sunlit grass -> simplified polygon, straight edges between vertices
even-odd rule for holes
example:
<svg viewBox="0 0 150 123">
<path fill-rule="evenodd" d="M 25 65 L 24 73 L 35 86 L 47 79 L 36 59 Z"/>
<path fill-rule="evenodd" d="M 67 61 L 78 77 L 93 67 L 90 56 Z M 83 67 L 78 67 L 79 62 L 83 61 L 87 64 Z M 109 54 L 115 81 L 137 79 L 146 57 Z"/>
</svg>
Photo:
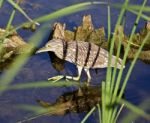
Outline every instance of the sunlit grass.
<svg viewBox="0 0 150 123">
<path fill-rule="evenodd" d="M 34 22 L 25 12 L 21 7 L 12 0 L 7 0 L 10 4 L 22 14 L 31 22 Z M 35 23 L 38 25 L 39 25 L 36 21 Z"/>
<path fill-rule="evenodd" d="M 81 123 L 85 123 L 86 121 L 89 117 L 96 109 L 96 107 L 93 107 L 82 120 Z"/>
<path fill-rule="evenodd" d="M 15 76 L 24 64 L 28 61 L 30 54 L 31 52 L 32 54 L 32 49 L 29 54 L 21 55 L 18 56 L 11 65 L 9 70 L 4 73 L 5 74 L 1 76 L 0 80 L 0 84 L 3 85 L 9 85 Z M 49 14 L 45 16 L 37 18 L 38 19 L 35 19 L 36 21 L 41 22 L 49 21 L 53 19 L 57 18 L 61 16 L 67 15 L 72 13 L 75 12 L 79 11 L 84 10 L 93 5 L 94 5 L 94 3 L 95 2 L 90 3 L 92 2 L 84 2 L 86 3 L 81 3 L 64 8 L 55 12 Z M 42 40 L 46 33 L 46 31 L 45 27 L 49 27 L 48 26 L 44 26 L 40 28 L 30 39 L 29 44 L 31 44 L 35 46 L 36 47 Z M 26 15 L 18 5 L 11 0 L 8 0 L 8 2 L 10 2 L 13 6 L 15 8 L 20 11 L 23 15 Z M 104 2 L 96 2 L 95 4 L 100 4 L 104 4 Z M 22 25 L 16 28 L 19 29 L 24 24 L 21 24 Z M 7 32 L 9 33 L 5 36 L 8 36 L 10 32 Z M 9 22 L 8 25 L 10 26 Z M 4 37 L 3 37 L 4 39 L 6 38 Z M 10 20 L 12 20 L 11 18 Z"/>
<path fill-rule="evenodd" d="M 118 106 L 112 109 L 113 108 L 109 108 L 108 110 L 107 106 L 111 104 L 112 105 L 117 101 L 115 100 L 120 100 L 123 94 L 128 80 L 131 74 L 131 72 L 140 53 L 144 45 L 149 37 L 149 32 L 143 41 L 142 44 L 139 49 L 135 56 L 133 61 L 132 62 L 128 72 L 124 80 L 123 85 L 119 94 L 119 99 L 116 98 L 118 98 L 117 94 L 119 89 L 123 72 L 123 67 L 125 64 L 128 52 L 129 52 L 130 46 L 132 42 L 132 38 L 134 33 L 135 33 L 136 27 L 141 16 L 148 20 L 150 19 L 147 17 L 143 16 L 142 11 L 145 11 L 149 9 L 143 9 L 145 8 L 146 0 L 142 3 L 144 4 L 136 9 L 140 11 L 133 14 L 137 14 L 137 18 L 135 22 L 136 23 L 133 28 L 128 43 L 123 59 L 122 69 L 121 69 L 117 78 L 117 82 L 114 83 L 116 74 L 116 67 L 114 68 L 112 82 L 111 79 L 111 69 L 109 66 L 107 70 L 106 83 L 104 82 L 102 82 L 102 120 L 99 122 L 106 123 L 113 123 L 117 122 L 118 116 L 119 115 L 121 110 L 118 110 L 119 107 Z M 146 118 L 149 116 L 143 111 L 139 109 L 140 110 L 136 110 L 137 107 L 133 105 L 128 102 L 122 102 L 124 105 L 124 103 L 126 104 L 125 106 L 132 110 L 134 109 L 135 110 L 138 112 L 142 112 L 143 113 L 138 113 L 142 116 Z M 122 14 L 119 15 L 117 25 L 116 23 L 116 27 L 121 23 L 121 20 L 123 15 L 125 11 L 126 10 L 124 9 L 129 8 L 129 5 L 127 5 L 126 8 L 125 8 L 122 7 L 125 7 L 125 5 L 121 6 L 122 10 Z M 114 36 L 111 41 L 110 53 L 109 57 L 110 59 L 110 63 L 108 64 L 111 64 L 111 56 L 113 52 L 112 53 L 114 46 Z M 120 51 L 120 47 L 122 38 L 123 38 L 121 34 L 119 37 L 119 40 L 120 42 L 117 51 L 117 57 L 119 57 Z M 111 94 L 110 91 L 110 87 L 108 86 L 111 86 Z M 110 15 L 109 13 L 108 11 L 108 15 Z M 133 106 L 131 107 L 130 107 L 131 105 Z M 129 1 L 124 1 L 127 2 Z M 134 8 L 133 6 L 132 9 Z M 109 23 L 107 24 L 110 25 Z M 110 104 L 108 103 L 111 102 Z M 109 22 L 109 20 L 107 21 Z M 110 28 L 109 26 L 108 28 Z M 114 28 L 116 29 L 118 28 Z M 108 34 L 110 34 L 109 32 Z M 115 84 L 115 88 L 114 86 Z M 113 92 L 113 96 L 112 94 Z M 121 108 L 122 110 L 122 107 Z"/>
<path fill-rule="evenodd" d="M 29 21 L 25 23 L 36 22 L 40 23 L 47 22 L 60 17 L 77 12 L 88 9 L 95 4 L 106 5 L 108 10 L 108 18 L 107 16 L 108 23 L 107 28 L 108 26 L 108 39 L 110 46 L 109 59 L 106 80 L 102 82 L 102 103 L 92 108 L 90 112 L 88 112 L 84 119 L 80 123 L 84 123 L 95 110 L 98 109 L 99 116 L 100 120 L 100 123 L 116 123 L 121 112 L 124 106 L 128 108 L 139 115 L 149 120 L 149 115 L 145 111 L 122 99 L 123 94 L 130 76 L 137 59 L 143 47 L 146 42 L 150 37 L 150 32 L 147 34 L 139 48 L 132 62 L 126 75 L 121 88 L 120 88 L 123 71 L 123 68 L 126 62 L 127 56 L 130 49 L 130 45 L 132 44 L 132 39 L 139 21 L 141 17 L 145 19 L 150 22 L 150 18 L 141 12 L 150 12 L 150 7 L 146 5 L 147 0 L 144 0 L 142 5 L 132 5 L 128 4 L 129 0 L 125 0 L 124 4 L 114 4 L 103 2 L 86 2 L 73 5 L 64 8 L 40 17 L 36 18 L 32 20 L 22 9 L 21 7 L 12 0 L 7 0 L 14 8 L 11 15 L 6 28 L 8 31 L 11 26 L 13 19 L 15 16 L 15 11 L 17 10 L 25 16 Z M 30 57 L 32 49 L 29 54 L 19 55 L 11 65 L 9 70 L 5 71 L 5 73 L 1 76 L 0 81 L 0 86 L 1 84 L 0 91 L 1 93 L 7 90 L 11 90 L 26 89 L 33 88 L 38 87 L 36 88 L 58 87 L 79 86 L 79 83 L 73 82 L 68 82 L 62 81 L 54 83 L 45 81 L 36 82 L 30 83 L 11 85 L 10 84 L 21 68 L 27 62 Z M 115 38 L 115 34 L 119 26 L 121 25 L 125 11 L 128 11 L 136 15 L 137 15 L 136 21 L 131 33 L 125 53 L 123 57 L 123 63 L 119 72 L 118 76 L 116 76 L 117 72 L 117 59 L 116 62 L 115 67 L 113 70 L 110 66 L 114 48 Z M 46 32 L 47 23 L 39 28 L 37 32 L 30 38 L 29 44 L 30 44 L 36 47 L 45 36 Z M 115 26 L 114 34 L 111 40 L 111 7 L 121 8 L 120 14 L 119 14 L 117 22 Z M 37 114 L 42 113 L 46 111 L 42 108 L 32 106 L 28 106 L 22 105 L 21 107 L 28 110 L 29 109 Z M 116 55 L 119 59 L 121 46 L 121 42 L 123 38 L 122 32 L 119 36 L 119 42 Z M 18 26 L 15 26 L 14 30 L 20 29 L 24 25 L 24 22 Z M 129 119 L 133 121 L 138 117 L 131 118 L 127 118 L 130 116 L 126 116 L 128 117 L 122 121 L 125 122 Z M 12 32 L 10 31 L 2 38 L 4 39 Z M 3 4 L 4 0 L 0 0 L 0 9 Z M 117 102 L 117 106 L 109 108 L 110 106 L 116 104 Z M 119 88 L 121 90 L 118 97 L 118 92 Z M 146 109 L 150 107 L 147 106 Z M 1 52 L 1 47 L 0 50 Z"/>
<path fill-rule="evenodd" d="M 38 88 L 42 88 L 57 87 L 63 87 L 78 86 L 76 87 L 81 86 L 83 85 L 81 84 L 80 84 L 77 82 L 69 82 L 63 81 L 55 82 L 55 83 L 51 81 L 37 81 L 35 82 L 28 82 L 21 84 L 14 84 L 10 86 L 4 85 L 0 87 L 0 91 L 6 88 L 8 89 L 6 90 L 19 90 L 23 89 Z"/>
<path fill-rule="evenodd" d="M 4 0 L 1 0 L 0 3 L 0 9 L 2 7 Z"/>
<path fill-rule="evenodd" d="M 93 6 L 91 5 L 97 4 L 106 5 L 106 2 L 86 2 L 78 4 L 77 4 L 64 8 L 50 14 L 40 17 L 36 19 L 33 20 L 36 20 L 38 22 L 43 22 L 56 18 L 61 17 L 63 14 L 63 16 L 66 15 L 77 12 L 83 10 L 89 9 L 89 8 Z"/>
<path fill-rule="evenodd" d="M 16 10 L 13 10 L 11 14 L 10 18 L 7 24 L 6 30 L 9 30 L 12 24 L 12 22 L 15 16 Z"/>
<path fill-rule="evenodd" d="M 129 4 L 127 9 L 133 9 L 131 10 L 139 11 L 141 9 L 141 5 L 135 5 Z M 122 8 L 124 6 L 121 4 L 111 4 L 112 7 L 118 8 Z M 145 6 L 143 9 L 143 12 L 150 12 L 150 7 L 149 6 Z"/>
<path fill-rule="evenodd" d="M 28 60 L 29 59 L 33 49 L 31 49 L 30 53 L 26 54 L 23 54 L 16 57 L 14 61 L 10 66 L 10 69 L 6 71 L 5 72 L 1 77 L 0 80 L 0 84 L 3 85 L 9 85 L 15 76 L 16 74 L 17 76 L 17 74 L 22 67 Z M 36 34 L 32 37 L 31 38 L 32 41 L 29 42 L 30 45 L 33 45 L 34 43 L 34 46 L 38 45 L 43 38 L 43 36 L 44 36 L 46 32 L 45 28 L 42 28 L 42 26 L 40 30 L 36 32 Z"/>
<path fill-rule="evenodd" d="M 147 99 L 142 102 L 142 103 L 137 106 L 134 105 L 130 103 L 125 100 L 120 100 L 119 104 L 120 103 L 124 103 L 129 110 L 130 108 L 130 112 L 122 119 L 121 118 L 121 123 L 128 123 L 134 121 L 141 116 L 143 116 L 145 119 L 150 120 L 150 114 L 148 114 L 144 111 L 150 108 L 149 107 L 150 98 Z"/>
<path fill-rule="evenodd" d="M 106 5 L 106 2 L 96 2 L 92 1 L 94 2 L 86 2 L 72 5 L 58 10 L 54 12 L 50 13 L 46 15 L 44 15 L 34 19 L 35 21 L 41 23 L 53 20 L 57 18 L 59 18 L 63 16 L 71 14 L 77 12 L 89 9 L 94 5 L 100 4 L 101 5 Z M 26 22 L 16 27 L 16 29 L 19 29 L 25 24 L 30 22 Z"/>
<path fill-rule="evenodd" d="M 123 68 L 123 65 L 125 65 L 128 53 L 130 49 L 130 44 L 131 46 L 130 42 L 132 42 L 132 39 L 135 32 L 136 28 L 137 25 L 133 25 L 135 26 L 132 28 L 131 36 L 130 34 L 129 42 L 126 48 L 123 58 L 123 63 L 121 67 Z M 116 84 L 114 90 L 113 96 L 112 99 L 112 103 L 116 102 L 115 101 L 116 95 L 117 97 L 118 90 L 120 85 L 123 72 L 123 69 L 120 69 L 117 79 Z M 139 13 L 136 19 L 135 23 L 138 24 L 140 17 L 141 14 L 144 7 L 146 3 L 146 0 L 144 0 L 143 4 L 140 10 L 139 9 Z M 126 76 L 125 79 L 124 83 L 123 81 L 123 86 L 121 87 L 121 91 L 119 95 L 120 95 L 120 99 L 122 97 L 124 90 L 126 86 L 127 81 L 125 80 L 128 80 L 129 76 Z M 116 114 L 117 110 L 117 109 L 116 107 L 114 111 L 113 109 L 113 113 L 111 121 L 113 120 Z M 130 67 L 129 70 L 131 67 L 130 65 Z M 128 72 L 129 74 L 129 71 Z"/>
<path fill-rule="evenodd" d="M 108 109 L 107 106 L 110 105 L 113 98 L 110 97 L 112 97 L 112 93 L 113 93 L 111 88 L 115 88 L 112 86 L 116 85 L 114 83 L 116 71 L 117 66 L 115 66 L 113 74 L 114 80 L 112 82 L 112 68 L 110 68 L 111 62 L 112 57 L 113 53 L 115 38 L 115 36 L 113 35 L 110 45 L 109 59 L 108 64 L 106 79 L 106 83 L 104 87 L 105 90 L 107 90 L 101 93 L 105 93 L 105 97 L 107 98 L 104 98 L 106 103 L 103 103 L 102 102 L 102 108 L 106 108 L 103 110 L 106 110 L 106 113 L 102 116 L 108 116 L 106 117 L 102 117 L 103 120 L 104 118 L 103 122 L 105 121 L 107 123 L 111 122 L 111 113 L 113 109 Z M 124 3 L 124 4 L 122 8 L 116 24 L 115 26 L 115 30 L 114 33 L 116 33 L 118 26 L 121 24 L 123 16 L 125 12 L 126 8 L 128 4 L 128 0 L 126 0 Z M 119 57 L 120 51 L 119 49 L 118 50 L 117 54 L 117 58 Z M 117 60 L 116 58 L 116 64 L 114 65 L 117 65 Z M 119 44 L 121 45 L 121 43 Z M 121 69 L 123 69 L 122 67 Z M 120 46 L 118 47 L 119 48 Z M 110 84 L 107 84 L 108 83 Z M 103 105 L 104 104 L 104 107 Z"/>
<path fill-rule="evenodd" d="M 142 13 L 140 17 L 148 21 L 150 21 L 150 17 Z M 128 11 L 136 15 L 138 15 L 138 12 L 129 8 L 127 8 Z"/>
</svg>

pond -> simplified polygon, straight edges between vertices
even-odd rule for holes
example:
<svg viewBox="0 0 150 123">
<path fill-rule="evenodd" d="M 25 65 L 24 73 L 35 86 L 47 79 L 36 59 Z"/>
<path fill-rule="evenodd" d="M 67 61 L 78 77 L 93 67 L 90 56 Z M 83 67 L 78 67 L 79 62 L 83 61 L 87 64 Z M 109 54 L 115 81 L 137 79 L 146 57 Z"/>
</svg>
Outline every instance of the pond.
<svg viewBox="0 0 150 123">
<path fill-rule="evenodd" d="M 16 90 L 5 91 L 0 97 L 0 123 L 14 123 L 17 121 L 25 119 L 27 117 L 31 116 L 32 112 L 29 112 L 24 110 L 20 110 L 16 108 L 16 104 L 28 104 L 37 105 L 36 100 L 40 99 L 44 100 L 48 102 L 54 103 L 59 96 L 64 92 L 73 91 L 74 89 L 73 87 L 53 88 L 55 87 L 45 88 L 40 88 L 40 89 L 36 87 L 36 81 L 42 81 L 59 74 L 65 74 L 76 75 L 77 71 L 75 66 L 69 63 L 65 64 L 65 69 L 61 73 L 54 69 L 50 61 L 49 55 L 46 53 L 36 55 L 32 56 L 15 77 L 12 83 L 13 84 L 29 82 L 35 82 L 35 88 L 30 89 Z M 149 98 L 150 88 L 150 65 L 138 60 L 132 72 L 130 79 L 129 79 L 125 93 L 125 96 L 127 100 L 137 105 Z M 49 34 L 52 29 L 52 26 L 54 22 L 66 23 L 66 28 L 73 31 L 73 28 L 79 26 L 82 22 L 82 18 L 84 15 L 91 14 L 93 23 L 95 28 L 104 27 L 107 36 L 107 7 L 105 6 L 97 5 L 90 9 L 65 16 L 65 17 L 58 18 L 54 20 L 49 23 L 49 27 L 47 29 L 47 33 L 39 47 L 43 46 L 47 42 Z M 76 1 L 76 0 L 67 1 L 57 0 L 53 1 L 49 0 L 24 0 L 21 6 L 27 13 L 31 18 L 36 18 L 43 15 L 57 10 L 65 7 L 71 5 L 82 2 L 86 2 L 84 0 L 80 0 Z M 63 116 L 42 116 L 36 119 L 27 122 L 34 123 L 71 123 L 79 123 L 84 117 L 86 113 L 70 113 Z M 6 2 L 5 2 L 3 6 L 0 10 L 0 28 L 5 28 L 6 25 L 11 13 L 12 6 Z M 99 69 L 97 73 L 93 70 L 91 70 L 92 82 L 100 84 L 101 81 L 105 79 L 106 69 Z M 131 32 L 136 16 L 128 12 L 126 14 L 126 20 L 125 33 L 129 35 Z M 26 41 L 30 40 L 29 39 L 35 32 L 28 31 L 20 29 L 18 32 L 22 38 Z M 111 13 L 112 19 L 111 24 L 112 22 L 112 28 L 114 28 L 119 13 L 119 9 L 112 9 Z M 27 20 L 17 11 L 15 18 L 13 22 L 14 25 L 17 25 Z M 98 113 L 93 113 L 91 117 L 87 121 L 87 123 L 98 123 L 99 121 L 98 117 Z M 140 24 L 138 24 L 136 32 L 139 32 L 141 28 L 145 25 L 146 21 L 144 20 L 140 20 Z M 149 122 L 141 118 L 136 121 L 136 123 L 147 123 Z M 120 3 L 124 2 L 124 0 L 111 0 L 111 3 Z M 124 70 L 124 77 L 130 64 L 130 60 L 126 65 L 125 72 Z M 122 118 L 128 111 L 127 109 L 123 109 L 121 116 Z M 132 1 L 130 2 L 133 4 L 142 4 L 142 1 Z M 83 73 L 81 78 L 84 82 L 86 78 L 85 73 Z M 148 1 L 146 5 L 150 5 L 150 1 Z M 2 71 L 0 74 L 4 74 Z M 41 26 L 44 24 L 42 22 Z"/>
</svg>

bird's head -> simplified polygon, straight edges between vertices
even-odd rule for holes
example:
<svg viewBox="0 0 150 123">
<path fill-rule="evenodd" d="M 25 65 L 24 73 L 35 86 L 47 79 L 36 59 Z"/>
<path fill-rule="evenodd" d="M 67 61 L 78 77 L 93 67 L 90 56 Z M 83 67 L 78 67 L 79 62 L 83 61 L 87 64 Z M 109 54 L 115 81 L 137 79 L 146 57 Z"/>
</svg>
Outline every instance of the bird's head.
<svg viewBox="0 0 150 123">
<path fill-rule="evenodd" d="M 55 52 L 58 50 L 62 49 L 63 48 L 63 44 L 61 39 L 53 39 L 49 41 L 48 41 L 45 46 L 39 49 L 36 53 L 46 52 L 50 51 Z"/>
</svg>

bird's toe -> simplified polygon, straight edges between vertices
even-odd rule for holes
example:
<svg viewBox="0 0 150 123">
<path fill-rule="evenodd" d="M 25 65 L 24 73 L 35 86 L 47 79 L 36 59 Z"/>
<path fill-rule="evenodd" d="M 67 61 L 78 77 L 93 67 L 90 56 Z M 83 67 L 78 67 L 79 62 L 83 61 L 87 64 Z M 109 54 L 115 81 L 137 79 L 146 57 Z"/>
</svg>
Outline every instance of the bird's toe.
<svg viewBox="0 0 150 123">
<path fill-rule="evenodd" d="M 55 82 L 56 82 L 62 79 L 63 78 L 65 77 L 62 75 L 57 75 L 59 76 L 55 76 L 47 79 L 50 81 Z"/>
</svg>

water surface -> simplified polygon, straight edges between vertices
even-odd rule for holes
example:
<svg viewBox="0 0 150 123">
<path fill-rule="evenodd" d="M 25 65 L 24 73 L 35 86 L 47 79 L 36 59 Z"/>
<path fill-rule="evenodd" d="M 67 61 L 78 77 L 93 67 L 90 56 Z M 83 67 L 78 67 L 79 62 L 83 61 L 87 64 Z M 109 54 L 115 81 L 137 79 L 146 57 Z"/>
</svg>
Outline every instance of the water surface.
<svg viewBox="0 0 150 123">
<path fill-rule="evenodd" d="M 44 88 L 40 89 L 36 88 L 36 81 L 48 80 L 47 78 L 60 74 L 59 72 L 54 69 L 51 64 L 49 57 L 47 53 L 43 53 L 31 57 L 28 61 L 19 72 L 13 80 L 12 84 L 30 82 L 35 82 L 35 88 L 31 89 L 7 91 L 2 94 L 0 98 L 0 123 L 13 123 L 17 121 L 25 118 L 31 115 L 33 113 L 16 109 L 16 104 L 31 104 L 36 105 L 36 99 L 42 99 L 49 102 L 55 102 L 56 98 L 65 92 L 73 90 L 73 88 Z M 125 94 L 127 99 L 134 104 L 139 104 L 146 99 L 149 98 L 150 88 L 150 65 L 146 64 L 141 61 L 138 61 L 135 66 L 127 85 L 127 88 Z M 73 30 L 73 27 L 81 25 L 82 20 L 82 16 L 86 14 L 91 14 L 95 28 L 104 26 L 107 35 L 107 10 L 106 6 L 98 6 L 92 9 L 80 12 L 63 17 L 59 18 L 53 21 L 64 23 L 66 23 L 68 29 Z M 77 0 L 67 1 L 57 0 L 53 1 L 49 0 L 26 0 L 22 6 L 31 18 L 35 18 L 55 11 L 61 8 L 77 3 L 84 2 L 84 0 L 80 0 L 76 1 Z M 51 122 L 54 123 L 76 123 L 80 122 L 85 115 L 85 113 L 75 114 L 76 113 L 71 113 L 64 116 L 44 116 L 29 122 L 32 123 L 42 123 L 40 122 L 47 123 Z M 4 28 L 11 13 L 12 8 L 6 1 L 2 9 L 0 9 L 0 15 L 1 19 L 0 23 L 0 27 Z M 92 78 L 93 83 L 99 83 L 105 79 L 106 69 L 99 69 L 97 75 L 94 70 L 91 70 Z M 126 34 L 130 34 L 132 27 L 133 27 L 136 16 L 132 14 L 127 12 L 125 32 Z M 67 64 L 65 70 L 61 74 L 69 74 L 76 75 L 76 70 L 74 65 Z M 29 31 L 19 30 L 19 34 L 23 37 L 24 40 L 28 41 L 30 36 L 31 36 L 35 33 Z M 112 28 L 114 28 L 119 13 L 118 9 L 112 9 Z M 27 21 L 18 11 L 15 18 L 13 24 L 17 25 L 22 22 Z M 97 123 L 99 122 L 97 113 L 93 113 L 87 122 Z M 146 21 L 141 19 L 136 31 L 139 32 L 144 25 Z M 148 121 L 142 119 L 138 119 L 136 123 L 148 123 Z M 128 62 L 123 76 L 124 76 L 131 62 Z M 47 41 L 48 35 L 43 40 L 41 46 Z M 82 74 L 82 80 L 86 79 L 85 73 Z M 119 1 L 113 0 L 112 3 L 118 2 L 122 3 L 124 0 Z M 49 24 L 49 29 L 47 34 L 50 32 L 52 23 Z M 131 3 L 140 4 L 142 2 L 136 2 L 132 0 Z M 123 110 L 124 115 L 128 110 Z M 150 1 L 149 0 L 147 5 L 150 5 Z"/>
</svg>

